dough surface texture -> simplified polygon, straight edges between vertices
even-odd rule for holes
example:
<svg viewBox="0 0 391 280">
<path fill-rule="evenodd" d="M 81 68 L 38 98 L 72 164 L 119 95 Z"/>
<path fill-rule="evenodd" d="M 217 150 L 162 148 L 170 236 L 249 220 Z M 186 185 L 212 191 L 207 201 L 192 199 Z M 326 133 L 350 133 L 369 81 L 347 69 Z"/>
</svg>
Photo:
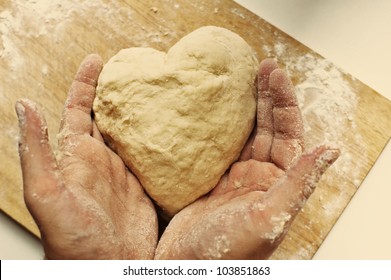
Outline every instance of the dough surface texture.
<svg viewBox="0 0 391 280">
<path fill-rule="evenodd" d="M 160 206 L 166 215 L 172 216 L 186 206 L 215 187 L 222 175 L 238 157 L 254 125 L 256 110 L 256 88 L 255 81 L 259 65 L 254 52 L 246 42 L 236 34 L 226 29 L 212 26 L 207 26 L 196 30 L 182 38 L 166 53 L 150 48 L 134 48 L 124 49 L 110 59 L 101 72 L 93 107 L 96 123 L 106 141 L 137 177 L 150 197 Z"/>
</svg>

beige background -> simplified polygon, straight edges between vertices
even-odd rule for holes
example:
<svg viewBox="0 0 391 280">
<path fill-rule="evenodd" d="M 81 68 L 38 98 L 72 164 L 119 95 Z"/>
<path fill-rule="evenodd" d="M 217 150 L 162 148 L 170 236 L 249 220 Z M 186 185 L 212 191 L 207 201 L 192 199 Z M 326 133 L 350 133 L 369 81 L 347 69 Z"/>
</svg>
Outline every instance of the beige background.
<svg viewBox="0 0 391 280">
<path fill-rule="evenodd" d="M 328 59 L 391 100 L 391 73 L 390 69 L 391 61 L 391 20 L 389 16 L 391 9 L 391 1 L 339 0 L 322 1 L 318 0 L 238 0 L 236 1 Z M 389 143 L 348 206 L 316 254 L 314 259 L 391 259 L 391 222 L 389 216 L 391 212 L 391 174 L 391 146 Z M 0 259 L 41 259 L 43 254 L 39 241 L 33 237 L 1 213 L 0 218 Z"/>
</svg>

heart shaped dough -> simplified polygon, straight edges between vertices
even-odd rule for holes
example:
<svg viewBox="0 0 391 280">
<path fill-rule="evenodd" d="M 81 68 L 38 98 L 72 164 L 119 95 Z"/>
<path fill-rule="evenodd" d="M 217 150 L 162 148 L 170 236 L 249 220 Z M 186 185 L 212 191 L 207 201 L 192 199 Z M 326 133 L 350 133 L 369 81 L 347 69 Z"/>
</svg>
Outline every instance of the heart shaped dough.
<svg viewBox="0 0 391 280">
<path fill-rule="evenodd" d="M 100 75 L 96 95 L 93 106 L 96 124 L 107 142 L 119 155 L 140 181 L 147 193 L 162 209 L 166 215 L 171 216 L 215 187 L 222 175 L 239 156 L 242 149 L 252 130 L 256 112 L 256 90 L 255 81 L 258 68 L 258 63 L 254 51 L 240 36 L 226 29 L 212 26 L 207 26 L 196 30 L 184 37 L 166 53 L 150 48 L 131 48 L 122 50 L 107 62 Z"/>
</svg>

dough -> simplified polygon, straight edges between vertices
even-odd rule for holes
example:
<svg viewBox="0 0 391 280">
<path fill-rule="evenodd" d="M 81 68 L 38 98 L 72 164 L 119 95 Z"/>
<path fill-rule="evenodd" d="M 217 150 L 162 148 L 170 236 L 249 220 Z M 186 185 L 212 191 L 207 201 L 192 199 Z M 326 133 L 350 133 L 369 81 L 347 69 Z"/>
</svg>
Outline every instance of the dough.
<svg viewBox="0 0 391 280">
<path fill-rule="evenodd" d="M 93 107 L 96 122 L 107 143 L 115 150 L 140 181 L 147 193 L 162 209 L 166 215 L 172 216 L 187 205 L 214 188 L 223 174 L 238 157 L 253 127 L 256 111 L 256 94 L 255 81 L 258 68 L 258 62 L 254 52 L 246 42 L 236 34 L 226 29 L 208 26 L 196 30 L 184 37 L 166 53 L 150 48 L 131 48 L 122 50 L 108 61 L 100 75 Z"/>
</svg>

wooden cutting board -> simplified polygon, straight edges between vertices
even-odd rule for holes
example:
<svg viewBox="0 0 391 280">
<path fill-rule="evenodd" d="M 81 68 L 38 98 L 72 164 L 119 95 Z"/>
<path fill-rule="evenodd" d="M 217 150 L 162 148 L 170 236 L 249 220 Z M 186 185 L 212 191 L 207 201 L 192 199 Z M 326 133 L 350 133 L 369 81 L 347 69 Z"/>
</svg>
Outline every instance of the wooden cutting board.
<svg viewBox="0 0 391 280">
<path fill-rule="evenodd" d="M 58 130 L 60 116 L 69 86 L 80 62 L 87 53 L 99 53 L 106 61 L 120 49 L 135 46 L 148 46 L 165 51 L 184 35 L 203 25 L 214 25 L 227 28 L 241 35 L 256 51 L 259 57 L 275 57 L 283 68 L 290 74 L 296 86 L 299 102 L 303 112 L 306 131 L 306 138 L 309 148 L 325 142 L 339 147 L 343 154 L 322 179 L 317 189 L 295 221 L 287 237 L 274 254 L 272 259 L 310 259 L 314 254 L 352 197 L 391 136 L 391 102 L 348 74 L 344 72 L 308 48 L 232 1 L 227 0 L 221 1 L 143 1 L 129 0 L 111 1 L 107 0 L 87 1 L 66 0 L 40 1 L 5 0 L 0 2 L 0 134 L 1 159 L 0 164 L 0 208 L 34 234 L 39 236 L 38 230 L 23 202 L 21 174 L 17 152 L 17 124 L 14 108 L 15 99 L 27 97 L 37 102 L 44 110 L 48 123 L 52 146 L 56 147 L 55 136 Z"/>
</svg>

